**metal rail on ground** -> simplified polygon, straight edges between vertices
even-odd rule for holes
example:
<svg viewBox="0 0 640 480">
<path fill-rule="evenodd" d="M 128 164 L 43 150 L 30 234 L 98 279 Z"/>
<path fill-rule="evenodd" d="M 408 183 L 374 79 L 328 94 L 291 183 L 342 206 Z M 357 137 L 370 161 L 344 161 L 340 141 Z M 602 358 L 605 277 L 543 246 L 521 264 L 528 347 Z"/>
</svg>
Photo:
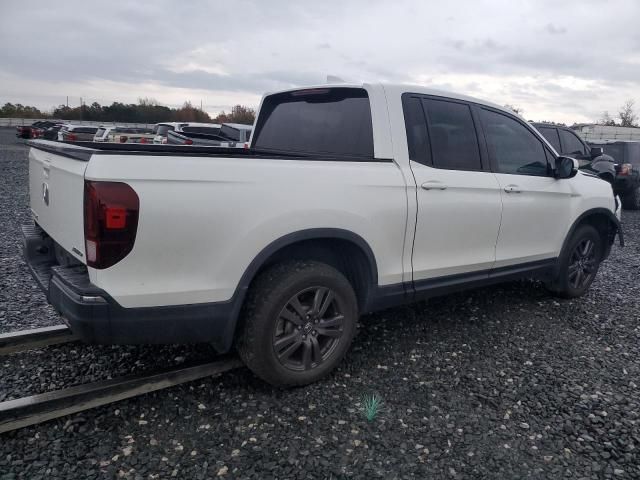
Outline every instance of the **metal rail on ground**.
<svg viewBox="0 0 640 480">
<path fill-rule="evenodd" d="M 46 327 L 0 334 L 0 355 L 4 355 L 36 348 L 77 341 L 78 339 L 66 325 L 57 325 L 55 326 Z"/>
<path fill-rule="evenodd" d="M 95 382 L 22 398 L 0 402 L 0 434 L 93 408 L 203 378 L 218 375 L 241 366 L 242 362 L 236 357 L 228 356 L 209 363 L 173 368 L 155 374 L 140 374 L 119 378 Z"/>
</svg>

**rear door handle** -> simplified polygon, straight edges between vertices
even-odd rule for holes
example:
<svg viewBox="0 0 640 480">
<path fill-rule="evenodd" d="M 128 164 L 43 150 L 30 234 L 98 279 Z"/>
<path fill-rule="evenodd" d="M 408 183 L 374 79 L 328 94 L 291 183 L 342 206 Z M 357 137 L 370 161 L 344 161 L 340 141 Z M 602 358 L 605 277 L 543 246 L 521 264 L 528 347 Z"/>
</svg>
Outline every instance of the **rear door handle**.
<svg viewBox="0 0 640 480">
<path fill-rule="evenodd" d="M 507 193 L 521 193 L 522 191 L 520 187 L 516 185 L 508 185 L 504 187 L 504 191 Z"/>
<path fill-rule="evenodd" d="M 446 185 L 439 181 L 428 181 L 424 183 L 420 186 L 425 190 L 443 190 L 447 189 L 447 185 Z"/>
</svg>

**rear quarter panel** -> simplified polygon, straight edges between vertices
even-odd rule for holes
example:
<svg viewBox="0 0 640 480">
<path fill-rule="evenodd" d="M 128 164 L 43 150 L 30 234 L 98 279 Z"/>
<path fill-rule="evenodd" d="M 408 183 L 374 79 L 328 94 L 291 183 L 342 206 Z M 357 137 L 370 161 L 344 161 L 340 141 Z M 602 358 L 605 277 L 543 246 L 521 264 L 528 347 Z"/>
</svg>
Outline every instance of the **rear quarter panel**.
<svg viewBox="0 0 640 480">
<path fill-rule="evenodd" d="M 339 228 L 355 232 L 368 242 L 376 258 L 380 285 L 396 283 L 403 281 L 402 259 L 407 217 L 407 194 L 402 174 L 394 162 L 355 162 L 234 158 L 106 155 L 94 155 L 86 172 L 86 179 L 124 181 L 134 188 L 140 199 L 140 216 L 135 246 L 129 255 L 113 267 L 103 270 L 90 270 L 92 282 L 106 291 L 124 307 L 174 305 L 228 300 L 233 294 L 245 269 L 261 250 L 277 239 L 292 232 L 313 228 Z"/>
</svg>

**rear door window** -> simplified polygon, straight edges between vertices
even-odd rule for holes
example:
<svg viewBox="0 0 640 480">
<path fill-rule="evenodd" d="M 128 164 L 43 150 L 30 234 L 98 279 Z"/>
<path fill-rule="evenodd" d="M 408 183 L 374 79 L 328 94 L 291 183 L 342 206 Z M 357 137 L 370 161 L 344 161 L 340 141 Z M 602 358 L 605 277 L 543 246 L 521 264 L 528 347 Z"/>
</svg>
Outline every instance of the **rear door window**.
<svg viewBox="0 0 640 480">
<path fill-rule="evenodd" d="M 423 99 L 423 103 L 427 121 L 433 166 L 437 168 L 456 170 L 481 170 L 482 166 L 478 141 L 470 107 L 466 104 L 450 101 L 430 99 Z"/>
<path fill-rule="evenodd" d="M 557 129 L 552 127 L 538 127 L 537 129 L 554 148 L 558 154 L 563 152 L 561 147 Z"/>
<path fill-rule="evenodd" d="M 366 90 L 357 88 L 320 88 L 270 95 L 264 99 L 255 130 L 253 144 L 254 148 L 287 153 L 323 154 L 333 156 L 348 156 L 372 158 L 374 153 L 373 134 L 369 98 Z"/>
<path fill-rule="evenodd" d="M 582 155 L 586 155 L 587 153 L 583 144 L 580 140 L 575 133 L 563 129 L 559 129 L 560 138 L 562 143 L 562 153 L 569 155 L 574 154 Z"/>
</svg>

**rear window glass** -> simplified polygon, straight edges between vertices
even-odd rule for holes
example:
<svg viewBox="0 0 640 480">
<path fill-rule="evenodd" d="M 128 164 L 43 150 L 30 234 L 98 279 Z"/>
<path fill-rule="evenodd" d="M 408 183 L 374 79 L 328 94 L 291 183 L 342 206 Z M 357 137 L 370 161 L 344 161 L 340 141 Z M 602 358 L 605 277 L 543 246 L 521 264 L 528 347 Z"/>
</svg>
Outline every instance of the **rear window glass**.
<svg viewBox="0 0 640 480">
<path fill-rule="evenodd" d="M 157 135 L 166 135 L 168 131 L 173 131 L 175 130 L 173 126 L 167 125 L 156 125 L 154 128 L 153 133 Z"/>
<path fill-rule="evenodd" d="M 188 133 L 199 133 L 211 135 L 217 135 L 220 131 L 220 127 L 195 127 L 187 126 L 182 129 L 183 132 Z"/>
<path fill-rule="evenodd" d="M 96 137 L 100 138 L 103 137 L 106 131 L 107 130 L 103 128 L 99 128 L 96 133 Z"/>
<path fill-rule="evenodd" d="M 240 141 L 240 132 L 238 129 L 231 127 L 227 125 L 222 125 L 221 129 L 220 130 L 220 135 L 228 139 L 236 141 Z"/>
<path fill-rule="evenodd" d="M 74 130 L 73 131 L 77 133 L 91 133 L 95 134 L 97 130 L 97 127 L 77 127 L 79 128 L 74 128 Z"/>
<path fill-rule="evenodd" d="M 625 150 L 625 144 L 592 144 L 593 146 L 598 147 L 602 147 L 605 154 L 609 155 L 614 158 L 615 161 L 619 163 L 626 163 L 625 154 L 624 156 Z"/>
<path fill-rule="evenodd" d="M 368 95 L 364 89 L 346 88 L 304 90 L 267 96 L 263 103 L 255 130 L 253 146 L 257 148 L 284 152 L 373 157 L 373 137 L 370 105 Z"/>
</svg>

